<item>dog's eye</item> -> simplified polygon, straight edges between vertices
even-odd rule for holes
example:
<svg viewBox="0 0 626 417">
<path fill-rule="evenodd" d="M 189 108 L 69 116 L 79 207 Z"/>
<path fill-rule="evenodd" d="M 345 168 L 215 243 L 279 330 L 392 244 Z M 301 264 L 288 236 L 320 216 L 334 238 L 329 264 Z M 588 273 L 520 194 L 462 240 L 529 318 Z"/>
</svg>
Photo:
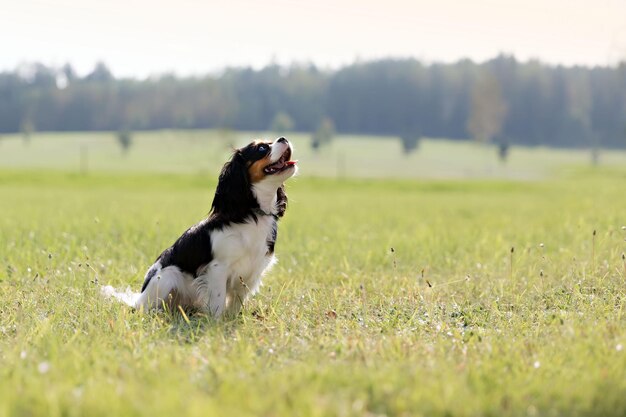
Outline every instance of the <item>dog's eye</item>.
<svg viewBox="0 0 626 417">
<path fill-rule="evenodd" d="M 259 151 L 264 152 L 268 150 L 268 146 L 266 145 L 260 145 L 259 147 Z"/>
</svg>

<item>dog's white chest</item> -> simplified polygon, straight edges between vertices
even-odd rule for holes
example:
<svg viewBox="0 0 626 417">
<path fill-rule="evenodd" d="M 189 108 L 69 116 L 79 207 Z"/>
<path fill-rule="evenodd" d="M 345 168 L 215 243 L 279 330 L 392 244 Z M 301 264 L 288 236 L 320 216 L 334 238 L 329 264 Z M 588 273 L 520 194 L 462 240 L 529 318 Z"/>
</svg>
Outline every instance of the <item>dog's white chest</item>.
<svg viewBox="0 0 626 417">
<path fill-rule="evenodd" d="M 258 222 L 250 221 L 240 224 L 232 224 L 219 231 L 213 232 L 211 236 L 213 251 L 214 261 L 226 267 L 230 279 L 237 280 L 241 278 L 248 285 L 256 288 L 256 282 L 263 272 L 274 261 L 274 255 L 268 251 L 268 240 L 272 239 L 275 222 L 273 218 L 268 216 L 260 216 Z"/>
</svg>

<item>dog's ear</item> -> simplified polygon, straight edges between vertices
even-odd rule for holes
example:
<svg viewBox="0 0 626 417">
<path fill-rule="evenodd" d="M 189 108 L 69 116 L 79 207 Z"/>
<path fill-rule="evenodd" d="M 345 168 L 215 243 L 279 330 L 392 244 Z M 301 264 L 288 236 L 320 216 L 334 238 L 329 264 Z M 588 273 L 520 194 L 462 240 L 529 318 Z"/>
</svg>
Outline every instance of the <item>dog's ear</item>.
<svg viewBox="0 0 626 417">
<path fill-rule="evenodd" d="M 251 190 L 249 176 L 246 164 L 240 150 L 237 150 L 229 161 L 224 165 L 220 174 L 216 191 L 212 204 L 211 213 L 218 214 L 231 218 L 236 221 L 240 217 L 245 216 L 244 211 L 255 204 L 255 200 Z"/>
<path fill-rule="evenodd" d="M 278 217 L 283 217 L 284 214 L 286 210 L 288 202 L 288 199 L 286 193 L 284 184 L 277 189 L 277 204 L 276 202 L 277 213 Z"/>
</svg>

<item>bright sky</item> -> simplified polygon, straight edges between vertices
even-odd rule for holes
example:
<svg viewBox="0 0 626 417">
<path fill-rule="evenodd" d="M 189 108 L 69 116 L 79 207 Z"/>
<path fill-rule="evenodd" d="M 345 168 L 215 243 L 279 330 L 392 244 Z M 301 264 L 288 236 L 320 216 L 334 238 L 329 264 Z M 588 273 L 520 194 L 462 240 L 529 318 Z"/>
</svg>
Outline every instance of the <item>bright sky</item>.
<svg viewBox="0 0 626 417">
<path fill-rule="evenodd" d="M 171 71 L 181 74 L 199 74 L 234 65 L 262 66 L 272 61 L 280 63 L 313 62 L 324 67 L 337 67 L 355 60 L 388 57 L 413 57 L 427 61 L 452 61 L 465 57 L 481 61 L 503 52 L 512 53 L 521 60 L 536 58 L 552 63 L 595 65 L 613 64 L 626 57 L 626 0 L 254 0 L 0 0 L 0 69 L 13 69 L 20 63 L 38 61 L 51 65 L 73 64 L 81 74 L 88 72 L 99 59 L 105 61 L 117 76 L 143 76 Z"/>
</svg>

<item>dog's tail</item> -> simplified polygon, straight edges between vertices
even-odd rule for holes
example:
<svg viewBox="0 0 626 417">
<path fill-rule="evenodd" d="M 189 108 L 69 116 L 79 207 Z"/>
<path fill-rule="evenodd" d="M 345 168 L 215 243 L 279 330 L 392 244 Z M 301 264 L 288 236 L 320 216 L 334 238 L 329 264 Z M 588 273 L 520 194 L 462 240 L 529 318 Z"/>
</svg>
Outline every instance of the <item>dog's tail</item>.
<svg viewBox="0 0 626 417">
<path fill-rule="evenodd" d="M 113 298 L 129 306 L 135 308 L 137 300 L 140 296 L 140 293 L 133 292 L 129 286 L 124 290 L 119 290 L 109 285 L 101 287 L 101 293 L 104 297 L 109 298 Z"/>
<path fill-rule="evenodd" d="M 134 292 L 128 287 L 124 290 L 119 290 L 109 285 L 101 287 L 101 291 L 102 295 L 108 298 L 113 298 L 134 308 L 138 308 L 145 303 L 145 300 L 141 300 L 141 296 L 149 285 L 152 279 L 161 269 L 161 265 L 158 260 L 147 272 L 140 293 Z"/>
</svg>

